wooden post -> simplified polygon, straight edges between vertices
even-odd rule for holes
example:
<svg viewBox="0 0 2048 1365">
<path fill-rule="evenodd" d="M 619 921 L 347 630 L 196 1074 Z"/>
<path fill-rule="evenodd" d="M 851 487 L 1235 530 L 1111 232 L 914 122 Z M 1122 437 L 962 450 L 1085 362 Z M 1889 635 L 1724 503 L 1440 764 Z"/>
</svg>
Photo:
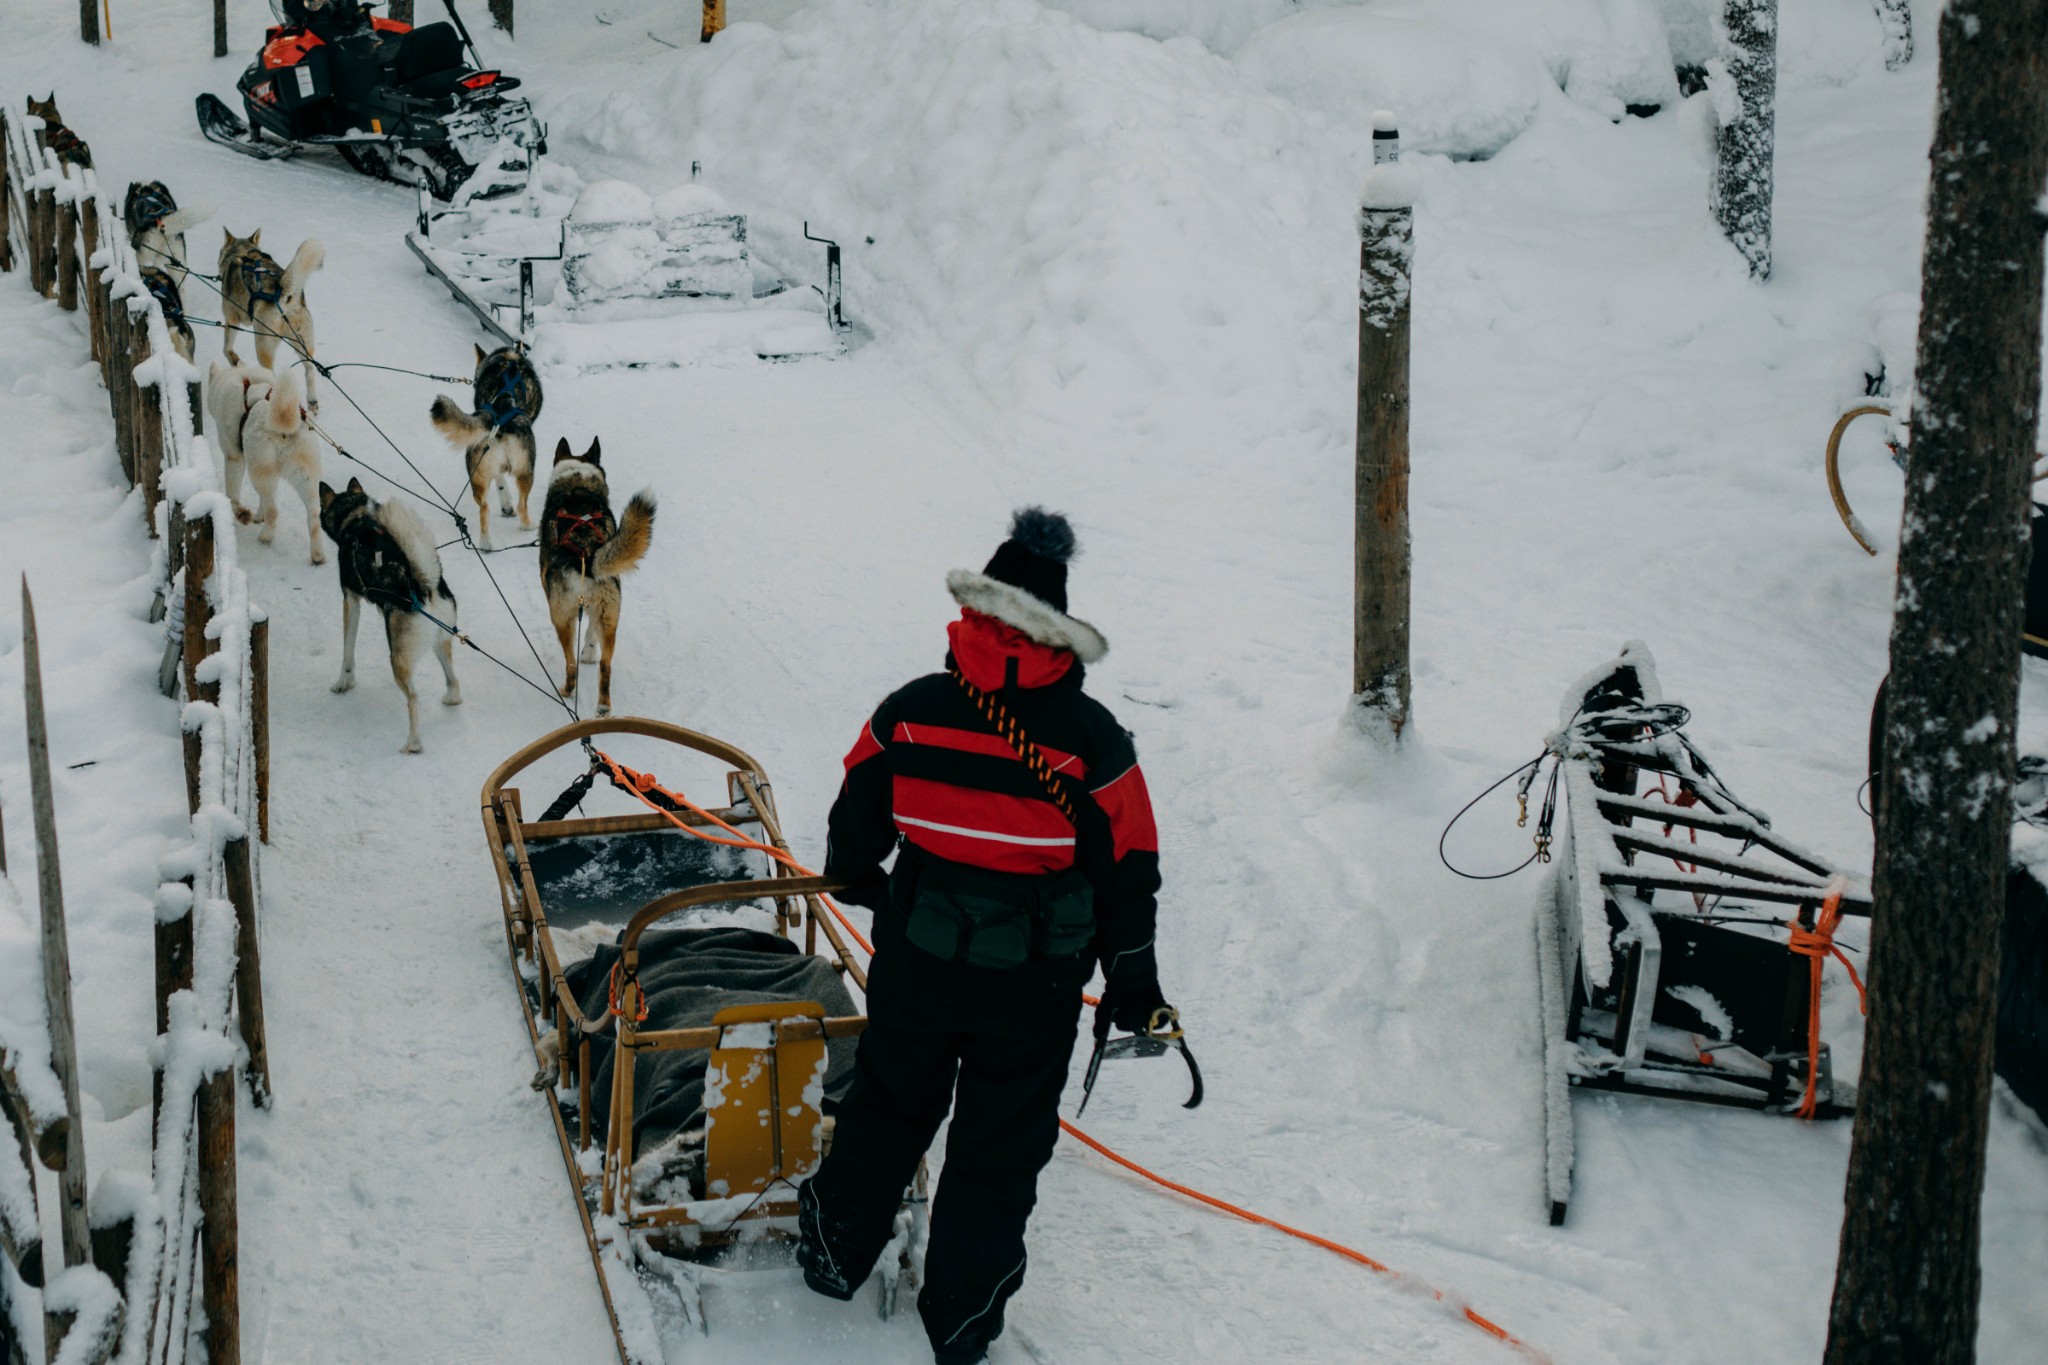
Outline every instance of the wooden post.
<svg viewBox="0 0 2048 1365">
<path fill-rule="evenodd" d="M 703 16 L 700 38 L 700 43 L 709 43 L 717 33 L 726 27 L 726 0 L 703 0 L 702 7 Z"/>
<path fill-rule="evenodd" d="M 217 702 L 219 693 L 217 682 L 201 682 L 196 675 L 199 665 L 211 650 L 205 634 L 211 612 L 206 583 L 214 571 L 213 521 L 209 515 L 185 518 L 183 647 L 182 658 L 186 701 Z M 200 804 L 201 737 L 197 729 L 187 729 L 183 736 L 189 811 L 196 815 Z"/>
<path fill-rule="evenodd" d="M 92 256 L 97 253 L 100 233 L 98 194 L 82 195 L 80 207 L 80 225 L 82 245 L 80 262 L 84 297 L 88 314 L 88 328 L 92 359 L 100 365 L 104 381 L 108 363 L 105 333 L 105 311 L 101 283 L 104 272 L 92 264 Z"/>
<path fill-rule="evenodd" d="M 213 56 L 217 58 L 227 56 L 229 51 L 227 9 L 226 0 L 213 0 Z"/>
<path fill-rule="evenodd" d="M 124 377 L 133 397 L 132 442 L 135 448 L 136 477 L 143 490 L 146 521 L 154 535 L 157 508 L 163 497 L 161 485 L 165 442 L 161 384 L 146 386 L 136 383 L 133 377 L 133 368 L 151 356 L 149 338 L 138 317 L 131 316 L 132 358 Z"/>
<path fill-rule="evenodd" d="M 184 895 L 175 915 L 167 919 L 162 905 L 158 905 L 154 937 L 156 1032 L 161 1039 L 169 1029 L 169 999 L 178 991 L 191 989 L 193 983 L 194 919 L 193 879 L 189 877 L 182 879 Z M 162 1073 L 159 1068 L 154 1077 L 152 1135 L 160 1134 L 163 1102 Z"/>
<path fill-rule="evenodd" d="M 55 216 L 54 190 L 47 187 L 39 187 L 30 195 L 31 269 L 32 286 L 46 297 L 54 297 L 55 285 L 54 224 Z"/>
<path fill-rule="evenodd" d="M 514 35 L 514 0 L 489 0 L 488 10 L 494 24 L 510 36 Z"/>
<path fill-rule="evenodd" d="M 1734 115 L 1721 118 L 1717 134 L 1718 162 L 1710 200 L 1718 224 L 1747 262 L 1753 279 L 1766 280 L 1771 272 L 1775 97 L 1777 66 L 1777 0 L 1724 0 L 1723 22 L 1727 76 L 1734 88 L 1713 90 L 1715 107 Z"/>
<path fill-rule="evenodd" d="M 252 748 L 255 768 L 255 789 L 259 838 L 262 843 L 269 844 L 270 738 L 268 645 L 269 625 L 267 613 L 253 611 L 250 643 Z"/>
<path fill-rule="evenodd" d="M 236 1099 L 232 1064 L 204 1080 L 197 1094 L 199 1201 L 203 1221 L 202 1292 L 206 1323 L 205 1331 L 208 1365 L 240 1365 L 236 1140 Z"/>
<path fill-rule="evenodd" d="M 249 841 L 245 836 L 229 840 L 224 849 L 227 889 L 237 918 L 237 955 L 235 983 L 240 1034 L 249 1057 L 245 1077 L 254 1105 L 268 1111 L 273 1105 L 264 1016 L 257 921 L 257 901 Z"/>
<path fill-rule="evenodd" d="M 80 0 L 81 37 L 84 42 L 91 45 L 98 45 L 101 39 L 99 19 L 99 8 L 100 0 Z"/>
<path fill-rule="evenodd" d="M 77 198 L 69 197 L 58 201 L 55 206 L 55 254 L 58 304 L 65 312 L 76 312 L 79 301 L 80 260 L 77 248 L 79 220 Z M 76 191 L 79 187 L 78 178 L 66 167 L 67 190 Z"/>
<path fill-rule="evenodd" d="M 38 637 L 32 599 L 25 575 L 22 580 L 24 690 L 32 803 L 36 829 L 43 971 L 53 1067 L 63 1086 L 69 1122 L 60 1174 L 59 1219 L 66 1268 L 82 1264 L 90 1259 L 90 1237 L 87 1216 L 87 1176 L 80 1106 L 68 952 L 41 675 Z"/>
<path fill-rule="evenodd" d="M 4 112 L 0 112 L 0 272 L 10 272 L 15 268 L 11 236 L 11 217 L 9 209 L 13 193 L 12 151 L 14 146 L 12 126 Z"/>
<path fill-rule="evenodd" d="M 1410 301 L 1413 219 L 1409 190 L 1398 168 L 1398 134 L 1391 113 L 1374 114 L 1375 167 L 1366 184 L 1360 215 L 1359 333 L 1356 437 L 1353 709 L 1360 727 L 1391 742 L 1399 739 L 1408 721 L 1410 706 L 1410 542 L 1408 521 Z"/>
</svg>

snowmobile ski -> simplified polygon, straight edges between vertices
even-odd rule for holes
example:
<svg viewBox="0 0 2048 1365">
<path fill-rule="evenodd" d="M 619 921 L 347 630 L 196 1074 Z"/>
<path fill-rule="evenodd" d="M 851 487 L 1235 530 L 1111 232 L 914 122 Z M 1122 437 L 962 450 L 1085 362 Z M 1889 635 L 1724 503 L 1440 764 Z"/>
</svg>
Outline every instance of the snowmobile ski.
<svg viewBox="0 0 2048 1365">
<path fill-rule="evenodd" d="M 247 123 L 239 117 L 218 97 L 210 93 L 202 93 L 195 100 L 197 118 L 202 135 L 209 141 L 248 156 L 264 160 L 284 159 L 296 154 L 299 148 L 291 143 L 259 140 Z"/>
</svg>

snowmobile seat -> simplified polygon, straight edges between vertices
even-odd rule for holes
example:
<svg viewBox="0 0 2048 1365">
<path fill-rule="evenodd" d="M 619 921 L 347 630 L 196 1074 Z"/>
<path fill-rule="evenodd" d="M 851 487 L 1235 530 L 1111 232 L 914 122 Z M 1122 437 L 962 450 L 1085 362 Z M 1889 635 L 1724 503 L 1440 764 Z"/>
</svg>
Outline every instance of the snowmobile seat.
<svg viewBox="0 0 2048 1365">
<path fill-rule="evenodd" d="M 430 78 L 450 76 L 463 68 L 462 44 L 453 27 L 444 21 L 418 27 L 400 36 L 393 76 L 402 85 L 413 86 Z"/>
</svg>

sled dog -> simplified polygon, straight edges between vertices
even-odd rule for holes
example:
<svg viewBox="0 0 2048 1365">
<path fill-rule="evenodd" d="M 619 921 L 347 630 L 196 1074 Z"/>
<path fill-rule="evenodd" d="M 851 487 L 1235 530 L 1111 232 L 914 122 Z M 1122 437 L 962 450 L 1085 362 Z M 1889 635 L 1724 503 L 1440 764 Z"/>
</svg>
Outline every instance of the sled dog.
<svg viewBox="0 0 2048 1365">
<path fill-rule="evenodd" d="M 160 181 L 129 184 L 123 203 L 123 221 L 140 265 L 146 270 L 154 267 L 168 272 L 181 285 L 189 272 L 186 232 L 211 217 L 211 208 L 180 209 L 168 188 Z"/>
<path fill-rule="evenodd" d="M 244 470 L 260 496 L 260 542 L 272 541 L 278 516 L 277 485 L 281 478 L 293 486 L 305 506 L 310 542 L 310 564 L 325 563 L 316 486 L 320 475 L 320 452 L 306 421 L 304 402 L 295 366 L 276 373 L 244 364 L 227 365 L 217 360 L 210 364 L 206 387 L 206 406 L 223 460 L 226 492 L 240 522 L 253 520 L 238 500 Z"/>
<path fill-rule="evenodd" d="M 443 574 L 433 540 L 410 507 L 396 501 L 381 504 L 371 500 L 354 477 L 340 494 L 323 482 L 319 487 L 320 520 L 336 544 L 343 603 L 343 642 L 341 674 L 330 690 L 340 694 L 354 688 L 354 650 L 361 609 L 367 601 L 383 615 L 394 681 L 407 698 L 409 729 L 402 753 L 420 753 L 418 696 L 411 676 L 424 648 L 430 645 L 438 657 L 446 681 L 443 705 L 459 705 L 463 699 L 452 665 L 452 635 L 428 617 L 455 627 L 457 604 Z"/>
<path fill-rule="evenodd" d="M 470 487 L 478 512 L 480 538 L 489 545 L 489 495 L 496 486 L 501 516 L 513 515 L 512 483 L 518 484 L 517 515 L 521 529 L 533 528 L 528 508 L 536 463 L 536 448 L 533 425 L 542 407 L 542 391 L 537 370 L 519 348 L 508 347 L 487 353 L 477 346 L 473 412 L 465 413 L 446 395 L 437 396 L 429 410 L 432 422 L 445 438 L 464 452 Z"/>
<path fill-rule="evenodd" d="M 26 98 L 27 112 L 43 121 L 45 127 L 36 134 L 37 147 L 54 151 L 60 162 L 88 169 L 93 165 L 89 148 L 63 120 L 56 103 L 53 91 L 47 99 L 39 102 L 31 96 Z"/>
<path fill-rule="evenodd" d="M 169 271 L 145 265 L 141 271 L 141 279 L 148 292 L 157 300 L 175 349 L 187 363 L 194 361 L 196 342 L 193 329 L 183 310 L 181 294 L 177 282 Z"/>
<path fill-rule="evenodd" d="M 243 239 L 224 228 L 224 243 L 219 254 L 219 286 L 222 294 L 224 354 L 231 363 L 241 363 L 235 349 L 236 331 L 247 326 L 254 334 L 258 363 L 273 371 L 280 340 L 310 362 L 315 353 L 314 327 L 304 291 L 307 279 L 324 264 L 324 246 L 315 238 L 301 243 L 288 266 L 282 267 L 260 248 L 261 228 Z M 319 411 L 312 368 L 308 364 L 306 377 L 307 405 L 312 412 Z"/>
<path fill-rule="evenodd" d="M 540 526 L 539 565 L 550 613 L 563 652 L 565 677 L 559 693 L 573 698 L 578 684 L 577 619 L 580 611 L 590 616 L 580 661 L 601 663 L 597 716 L 609 715 L 612 664 L 621 600 L 620 576 L 637 566 L 650 546 L 657 501 L 651 489 L 633 495 L 621 520 L 613 518 L 598 439 L 578 458 L 564 438 L 556 448 Z"/>
</svg>

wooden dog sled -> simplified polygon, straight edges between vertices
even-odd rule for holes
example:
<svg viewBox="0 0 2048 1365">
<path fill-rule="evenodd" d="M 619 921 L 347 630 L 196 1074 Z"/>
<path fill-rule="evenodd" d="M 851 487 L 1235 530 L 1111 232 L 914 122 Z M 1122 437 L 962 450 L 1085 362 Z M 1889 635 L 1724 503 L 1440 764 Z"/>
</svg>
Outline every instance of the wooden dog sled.
<svg viewBox="0 0 2048 1365">
<path fill-rule="evenodd" d="M 865 1023 L 839 981 L 865 989 L 865 974 L 820 899 L 842 883 L 801 873 L 789 856 L 766 776 L 750 755 L 721 741 L 663 721 L 614 716 L 572 723 L 522 748 L 492 773 L 482 792 L 483 822 L 500 889 L 507 941 L 547 1100 L 619 1347 L 626 1365 L 662 1365 L 661 1337 L 681 1326 L 705 1331 L 699 1276 L 708 1269 L 786 1264 L 796 1228 L 798 1188 L 816 1169 L 829 1139 L 830 1082 Z M 662 764 L 672 769 L 697 754 L 725 765 L 726 807 L 705 810 L 613 760 L 598 746 L 630 735 L 687 750 Z M 580 743 L 591 767 L 538 819 L 530 817 L 512 780 L 549 754 Z M 914 1277 L 910 1253 L 922 1235 L 924 1175 L 921 1168 L 882 1263 L 880 1309 L 885 1318 Z M 718 975 L 734 962 L 777 976 L 808 980 L 839 1001 L 779 998 L 716 1008 L 730 983 Z M 693 1064 L 703 1054 L 701 1129 L 650 1133 L 649 1119 L 689 1088 L 660 1067 Z M 640 813 L 562 818 L 604 776 L 643 805 Z M 671 988 L 661 972 L 706 964 L 713 980 Z M 664 1027 L 677 1009 L 713 1012 L 700 1025 Z M 709 920 L 723 928 L 656 928 Z"/>
<path fill-rule="evenodd" d="M 1682 730 L 1690 714 L 1662 697 L 1651 653 L 1641 642 L 1629 642 L 1618 657 L 1581 679 L 1567 695 L 1545 753 L 1556 762 L 1538 822 L 1537 858 L 1550 863 L 1551 877 L 1537 909 L 1538 960 L 1545 1046 L 1546 1178 L 1551 1223 L 1563 1223 L 1570 1198 L 1574 1146 L 1569 1090 L 1581 1086 L 1690 1099 L 1814 1118 L 1852 1114 L 1854 1089 L 1833 1075 L 1819 1023 L 1821 961 L 1830 955 L 1847 964 L 1832 939 L 1841 915 L 1870 916 L 1870 885 L 1776 833 L 1765 814 L 1734 796 Z M 1552 855 L 1550 830 L 1561 798 L 1565 821 Z M 1539 767 L 1532 763 L 1521 789 L 1525 799 Z"/>
</svg>

